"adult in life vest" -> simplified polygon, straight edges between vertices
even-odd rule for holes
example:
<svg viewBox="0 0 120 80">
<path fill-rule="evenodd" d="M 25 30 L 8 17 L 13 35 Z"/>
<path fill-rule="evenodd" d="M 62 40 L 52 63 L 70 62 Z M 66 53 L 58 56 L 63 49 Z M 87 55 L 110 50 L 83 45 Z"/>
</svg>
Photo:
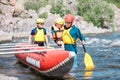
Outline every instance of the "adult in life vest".
<svg viewBox="0 0 120 80">
<path fill-rule="evenodd" d="M 31 32 L 29 38 L 29 42 L 28 40 L 29 44 L 33 43 L 31 44 L 38 44 L 38 46 L 44 46 L 45 42 L 47 47 L 48 45 L 48 40 L 46 30 L 43 26 L 44 26 L 44 19 L 40 18 L 39 17 L 36 21 L 37 27 L 33 28 Z"/>
<path fill-rule="evenodd" d="M 81 43 L 82 43 L 83 46 L 84 44 L 85 38 L 78 28 L 74 25 L 73 26 L 74 16 L 71 14 L 69 14 L 65 16 L 64 21 L 65 19 L 65 23 L 64 30 L 62 36 L 62 40 L 64 44 L 64 49 L 68 51 L 72 51 L 76 53 L 76 57 L 75 55 L 74 60 L 73 68 L 77 68 L 78 67 L 77 60 L 77 48 L 76 43 L 79 37 Z"/>
<path fill-rule="evenodd" d="M 62 46 L 63 48 L 63 45 L 61 44 L 63 44 L 61 40 L 62 40 L 61 37 L 62 39 L 62 35 L 64 28 L 64 19 L 60 18 L 58 18 L 55 20 L 55 24 L 51 26 L 52 39 L 56 42 L 54 43 L 57 43 L 58 46 Z"/>
</svg>

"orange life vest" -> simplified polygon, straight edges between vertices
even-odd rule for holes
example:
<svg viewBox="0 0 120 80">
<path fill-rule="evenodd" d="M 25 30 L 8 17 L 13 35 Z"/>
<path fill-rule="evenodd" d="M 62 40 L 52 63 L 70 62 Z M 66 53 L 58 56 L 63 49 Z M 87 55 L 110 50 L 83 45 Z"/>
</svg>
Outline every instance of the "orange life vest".
<svg viewBox="0 0 120 80">
<path fill-rule="evenodd" d="M 58 28 L 54 25 L 52 26 L 54 30 L 54 33 L 51 35 L 53 35 L 53 39 L 61 39 L 62 38 L 62 34 L 64 29 L 64 27 L 60 28 L 61 29 Z"/>
</svg>

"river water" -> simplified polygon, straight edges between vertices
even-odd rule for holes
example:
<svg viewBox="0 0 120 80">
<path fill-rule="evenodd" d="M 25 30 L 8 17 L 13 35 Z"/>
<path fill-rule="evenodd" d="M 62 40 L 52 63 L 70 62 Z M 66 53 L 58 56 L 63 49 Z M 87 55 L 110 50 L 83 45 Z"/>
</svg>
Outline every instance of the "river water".
<svg viewBox="0 0 120 80">
<path fill-rule="evenodd" d="M 82 47 L 80 43 L 79 42 L 77 43 L 78 47 L 78 58 L 79 66 L 77 70 L 72 71 L 61 78 L 49 78 L 39 75 L 39 73 L 33 70 L 17 61 L 16 57 L 13 55 L 0 55 L 0 74 L 4 75 L 8 77 L 13 77 L 18 78 L 15 80 L 119 80 L 120 78 L 120 33 L 108 33 L 104 34 L 92 34 L 86 35 L 86 49 L 88 54 L 91 55 L 91 56 L 93 60 L 95 65 L 95 69 L 94 70 L 90 70 L 88 71 L 84 70 L 84 61 L 83 63 L 84 52 Z M 12 43 L 24 42 L 27 40 L 25 39 L 18 39 L 20 40 L 15 39 Z M 0 76 L 0 80 L 14 80 L 12 79 L 2 79 Z M 51 44 L 54 44 L 52 40 L 49 40 Z M 51 45 L 55 47 L 57 46 L 55 45 Z"/>
</svg>

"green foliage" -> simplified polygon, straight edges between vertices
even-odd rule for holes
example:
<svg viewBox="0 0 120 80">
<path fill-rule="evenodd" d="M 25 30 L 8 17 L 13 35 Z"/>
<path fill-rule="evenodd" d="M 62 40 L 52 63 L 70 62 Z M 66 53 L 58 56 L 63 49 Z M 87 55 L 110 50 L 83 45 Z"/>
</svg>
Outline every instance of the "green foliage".
<svg viewBox="0 0 120 80">
<path fill-rule="evenodd" d="M 71 13 L 70 10 L 66 9 L 64 5 L 63 6 L 63 1 L 61 0 L 62 1 L 58 2 L 52 4 L 52 8 L 51 8 L 50 12 L 54 14 L 58 14 L 62 17 L 66 14 Z"/>
<path fill-rule="evenodd" d="M 2 14 L 2 10 L 0 8 L 0 14 Z"/>
<path fill-rule="evenodd" d="M 77 9 L 78 7 L 78 15 L 83 16 L 85 19 L 86 20 L 89 22 L 92 22 L 95 26 L 99 27 L 103 27 L 104 25 L 104 21 L 108 22 L 106 23 L 111 23 L 113 20 L 114 16 L 114 12 L 109 6 L 106 2 L 99 0 L 78 0 L 79 3 Z"/>
<path fill-rule="evenodd" d="M 115 27 L 114 24 L 111 23 L 110 26 L 113 32 L 115 31 Z"/>
<path fill-rule="evenodd" d="M 47 0 L 42 1 L 44 2 L 38 1 L 33 2 L 35 1 L 28 1 L 24 3 L 25 9 L 28 10 L 30 9 L 38 11 L 40 7 L 43 7 L 47 5 Z"/>
<path fill-rule="evenodd" d="M 114 4 L 119 8 L 120 8 L 120 0 L 103 0 L 108 2 Z"/>
<path fill-rule="evenodd" d="M 39 18 L 45 18 L 45 20 L 48 16 L 47 12 L 46 12 L 42 14 L 39 14 Z"/>
</svg>

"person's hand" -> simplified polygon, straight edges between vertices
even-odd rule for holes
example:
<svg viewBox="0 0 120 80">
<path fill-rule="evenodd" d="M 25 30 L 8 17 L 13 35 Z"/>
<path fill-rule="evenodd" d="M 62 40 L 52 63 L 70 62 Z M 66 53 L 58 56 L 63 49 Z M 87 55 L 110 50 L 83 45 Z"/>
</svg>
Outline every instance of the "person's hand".
<svg viewBox="0 0 120 80">
<path fill-rule="evenodd" d="M 62 49 L 63 51 L 64 49 L 64 44 L 61 40 L 62 46 L 61 45 Z"/>
<path fill-rule="evenodd" d="M 60 46 L 62 45 L 61 41 L 57 41 L 57 45 Z"/>
<path fill-rule="evenodd" d="M 47 47 L 45 48 L 54 49 L 54 47 L 49 46 L 45 46 Z"/>
<path fill-rule="evenodd" d="M 81 44 L 84 45 L 85 45 L 85 41 L 81 41 Z"/>
</svg>

